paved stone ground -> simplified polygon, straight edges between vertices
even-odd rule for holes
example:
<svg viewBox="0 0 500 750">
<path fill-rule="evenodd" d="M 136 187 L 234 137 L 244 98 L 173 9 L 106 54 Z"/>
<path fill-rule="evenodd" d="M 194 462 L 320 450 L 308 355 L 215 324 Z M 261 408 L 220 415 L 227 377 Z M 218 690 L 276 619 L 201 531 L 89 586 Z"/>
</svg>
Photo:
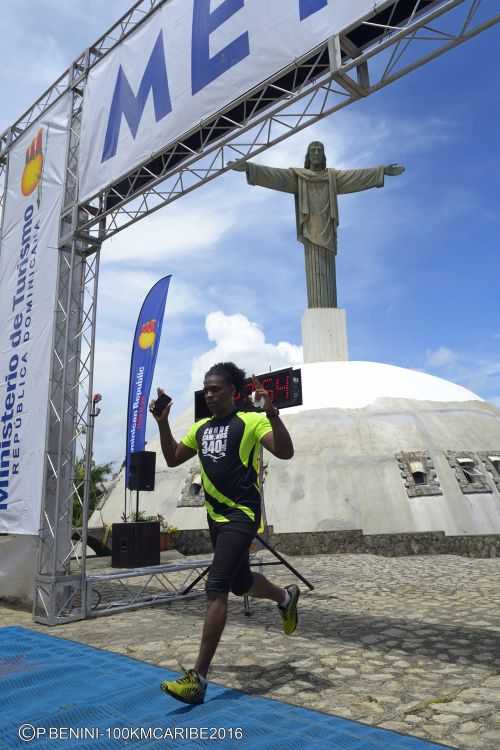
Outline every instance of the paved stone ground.
<svg viewBox="0 0 500 750">
<path fill-rule="evenodd" d="M 441 742 L 462 750 L 500 750 L 500 559 L 481 560 L 450 556 L 386 558 L 369 555 L 324 555 L 289 559 L 315 586 L 313 593 L 302 587 L 299 628 L 292 638 L 281 633 L 279 616 L 272 603 L 253 601 L 251 617 L 245 617 L 241 600 L 231 598 L 228 624 L 210 675 L 212 681 L 237 689 Z M 194 662 L 205 609 L 202 598 L 49 628 L 32 623 L 30 613 L 3 605 L 0 609 L 0 626 L 18 624 L 127 655 L 177 670 L 179 661 L 188 667 Z M 270 577 L 283 583 L 293 579 L 282 566 L 267 569 Z"/>
</svg>

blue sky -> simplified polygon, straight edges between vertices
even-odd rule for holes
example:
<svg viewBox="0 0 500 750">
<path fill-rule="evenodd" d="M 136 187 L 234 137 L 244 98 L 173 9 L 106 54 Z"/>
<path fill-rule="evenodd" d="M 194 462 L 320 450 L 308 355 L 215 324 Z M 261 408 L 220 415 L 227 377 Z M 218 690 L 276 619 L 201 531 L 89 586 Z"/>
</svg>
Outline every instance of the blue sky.
<svg viewBox="0 0 500 750">
<path fill-rule="evenodd" d="M 500 342 L 498 281 L 500 225 L 498 198 L 500 186 L 498 131 L 500 101 L 496 71 L 500 30 L 497 26 L 376 94 L 345 109 L 258 157 L 255 161 L 283 166 L 300 165 L 308 141 L 319 139 L 325 142 L 329 166 L 352 167 L 400 162 L 408 169 L 402 177 L 387 179 L 386 188 L 342 198 L 337 267 L 340 308 L 346 308 L 350 359 L 383 362 L 424 371 L 455 381 L 500 406 Z M 95 459 L 120 461 L 123 455 L 130 346 L 137 315 L 146 290 L 164 273 L 173 274 L 155 380 L 173 393 L 177 415 L 187 406 L 205 368 L 218 359 L 231 357 L 252 372 L 300 361 L 300 321 L 306 305 L 303 247 L 296 242 L 292 197 L 247 186 L 243 174 L 230 173 L 144 220 L 103 245 L 96 348 L 95 389 L 103 393 L 103 413 L 96 428 Z M 80 52 L 98 38 L 132 4 L 128 1 L 5 0 L 0 18 L 0 90 L 1 94 L 0 131 L 8 127 L 66 68 Z"/>
</svg>

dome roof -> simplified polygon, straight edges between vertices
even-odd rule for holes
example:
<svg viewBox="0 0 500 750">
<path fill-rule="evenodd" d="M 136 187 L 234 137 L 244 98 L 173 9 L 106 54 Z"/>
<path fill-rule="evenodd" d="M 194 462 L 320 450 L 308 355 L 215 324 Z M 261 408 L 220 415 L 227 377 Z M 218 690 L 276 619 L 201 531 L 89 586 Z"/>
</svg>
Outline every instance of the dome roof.
<svg viewBox="0 0 500 750">
<path fill-rule="evenodd" d="M 301 363 L 303 401 L 303 406 L 289 408 L 286 413 L 293 413 L 305 410 L 329 408 L 351 409 L 364 408 L 380 398 L 399 398 L 423 401 L 455 402 L 472 401 L 483 401 L 480 397 L 467 389 L 449 381 L 423 372 L 375 362 L 351 361 Z"/>
<path fill-rule="evenodd" d="M 468 389 L 443 379 L 422 372 L 375 362 L 333 361 L 295 365 L 302 373 L 303 405 L 282 410 L 282 417 L 292 436 L 296 454 L 292 461 L 281 461 L 266 453 L 267 474 L 264 490 L 267 518 L 277 533 L 297 533 L 360 528 L 366 534 L 443 531 L 447 534 L 477 534 L 500 533 L 500 472 L 483 462 L 486 455 L 500 455 L 500 412 Z M 195 458 L 172 470 L 163 462 L 159 440 L 152 440 L 147 446 L 158 453 L 155 491 L 142 494 L 141 507 L 148 513 L 161 513 L 174 525 L 184 529 L 206 528 L 204 509 L 187 502 L 198 463 Z M 430 479 L 439 486 L 430 488 L 432 492 L 410 495 L 402 461 L 405 455 L 416 453 L 424 463 Z M 460 453 L 475 460 L 477 473 L 485 479 L 484 489 L 463 487 L 450 457 Z M 94 525 L 116 521 L 123 510 L 124 485 L 122 475 L 105 505 L 93 518 Z M 185 434 L 194 419 L 192 406 L 174 420 L 173 433 L 177 440 Z"/>
</svg>

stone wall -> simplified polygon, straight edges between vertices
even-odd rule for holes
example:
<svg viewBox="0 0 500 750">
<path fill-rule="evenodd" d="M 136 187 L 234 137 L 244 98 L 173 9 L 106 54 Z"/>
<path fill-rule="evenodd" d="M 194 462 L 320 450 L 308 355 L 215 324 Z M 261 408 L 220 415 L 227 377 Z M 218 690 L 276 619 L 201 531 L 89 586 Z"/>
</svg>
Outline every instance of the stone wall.
<svg viewBox="0 0 500 750">
<path fill-rule="evenodd" d="M 195 530 L 186 530 L 180 531 L 179 536 L 176 542 L 176 549 L 184 555 L 203 554 L 210 554 L 212 551 L 212 547 L 209 534 L 208 529 L 197 529 Z"/>
<path fill-rule="evenodd" d="M 496 534 L 491 534 L 487 535 L 471 535 L 451 536 L 445 537 L 445 543 L 446 549 L 443 551 L 449 554 L 456 554 L 469 557 L 488 558 L 500 557 L 500 535 Z"/>
<path fill-rule="evenodd" d="M 295 533 L 273 533 L 271 528 L 269 540 L 272 546 L 285 555 L 341 554 L 346 553 L 366 553 L 393 557 L 397 556 L 449 554 L 480 558 L 500 557 L 500 534 L 478 535 L 460 535 L 448 536 L 443 532 L 417 532 L 393 534 L 372 534 L 366 535 L 360 530 L 348 530 Z M 212 550 L 208 529 L 181 530 L 175 548 L 184 555 L 210 554 Z M 91 535 L 103 542 L 103 530 L 93 529 Z M 109 555 L 111 542 L 110 538 L 106 540 L 109 545 Z"/>
<path fill-rule="evenodd" d="M 367 553 L 392 557 L 396 556 L 450 554 L 481 558 L 500 557 L 500 534 L 484 535 L 467 535 L 447 536 L 442 532 L 432 532 L 364 535 L 361 530 L 347 530 L 345 531 L 329 531 L 302 533 L 272 533 L 269 539 L 271 545 L 284 555 L 307 555 L 322 554 Z M 185 555 L 211 553 L 210 540 L 207 530 L 181 531 L 176 548 Z"/>
</svg>

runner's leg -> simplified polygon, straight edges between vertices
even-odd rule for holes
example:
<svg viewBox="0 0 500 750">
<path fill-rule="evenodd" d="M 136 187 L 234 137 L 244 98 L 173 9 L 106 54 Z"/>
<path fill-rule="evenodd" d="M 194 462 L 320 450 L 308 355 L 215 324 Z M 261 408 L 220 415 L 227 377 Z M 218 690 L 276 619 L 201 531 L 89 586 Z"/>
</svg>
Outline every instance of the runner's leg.
<svg viewBox="0 0 500 750">
<path fill-rule="evenodd" d="M 206 584 L 208 604 L 198 658 L 194 669 L 205 678 L 226 624 L 227 610 L 227 598 L 235 572 L 239 569 L 242 559 L 248 558 L 248 549 L 253 537 L 253 528 L 249 526 L 250 533 L 234 529 L 231 523 L 218 525 L 209 523 L 212 541 L 214 545 L 214 556 Z"/>
<path fill-rule="evenodd" d="M 270 581 L 263 575 L 259 573 L 253 573 L 253 582 L 251 588 L 246 593 L 251 596 L 256 598 L 269 599 L 279 604 L 283 604 L 287 599 L 287 593 L 285 589 L 277 586 Z"/>
</svg>

